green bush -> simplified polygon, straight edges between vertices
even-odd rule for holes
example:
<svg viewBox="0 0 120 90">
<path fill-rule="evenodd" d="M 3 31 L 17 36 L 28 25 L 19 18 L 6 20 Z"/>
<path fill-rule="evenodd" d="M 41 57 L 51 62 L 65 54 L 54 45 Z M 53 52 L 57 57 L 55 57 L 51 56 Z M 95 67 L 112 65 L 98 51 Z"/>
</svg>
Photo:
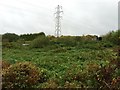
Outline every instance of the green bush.
<svg viewBox="0 0 120 90">
<path fill-rule="evenodd" d="M 55 53 L 62 53 L 67 51 L 66 48 L 65 48 L 59 47 L 61 48 L 58 48 L 52 51 Z"/>
<path fill-rule="evenodd" d="M 49 39 L 47 37 L 43 36 L 40 36 L 38 37 L 31 42 L 30 48 L 43 48 L 43 47 L 48 45 L 49 43 Z"/>
<path fill-rule="evenodd" d="M 103 43 L 103 47 L 104 47 L 108 48 L 113 47 L 113 43 L 109 42 L 105 42 L 107 43 Z"/>
<path fill-rule="evenodd" d="M 118 31 L 112 31 L 103 36 L 103 39 L 106 41 L 108 41 L 114 44 L 119 45 L 120 45 L 120 30 L 116 30 Z"/>
<path fill-rule="evenodd" d="M 2 48 L 9 48 L 20 49 L 22 46 L 23 45 L 16 42 L 3 42 L 2 44 Z"/>
<path fill-rule="evenodd" d="M 3 80 L 2 85 L 3 83 L 3 88 L 29 88 L 36 84 L 37 84 L 37 83 L 40 78 L 41 73 L 40 75 L 39 70 L 35 65 L 34 65 L 29 62 L 20 62 L 22 63 L 18 63 L 11 65 L 10 64 L 10 68 L 9 66 L 7 70 L 6 68 L 3 72 L 3 75 L 2 80 L 3 78 L 2 82 Z"/>
<path fill-rule="evenodd" d="M 57 41 L 62 44 L 68 46 L 73 46 L 77 45 L 77 40 L 76 42 L 74 35 L 73 37 L 71 36 L 62 36 L 58 38 Z"/>
<path fill-rule="evenodd" d="M 10 42 L 3 42 L 2 44 L 2 48 L 13 48 L 13 44 Z"/>
<path fill-rule="evenodd" d="M 82 70 L 80 67 L 79 65 L 79 68 L 76 64 L 72 64 L 74 65 L 70 65 L 72 66 L 68 69 L 67 69 L 65 74 L 63 78 L 65 82 L 68 81 L 68 82 L 77 81 L 84 83 L 85 83 L 85 81 L 87 78 L 88 73 L 87 72 Z"/>
</svg>

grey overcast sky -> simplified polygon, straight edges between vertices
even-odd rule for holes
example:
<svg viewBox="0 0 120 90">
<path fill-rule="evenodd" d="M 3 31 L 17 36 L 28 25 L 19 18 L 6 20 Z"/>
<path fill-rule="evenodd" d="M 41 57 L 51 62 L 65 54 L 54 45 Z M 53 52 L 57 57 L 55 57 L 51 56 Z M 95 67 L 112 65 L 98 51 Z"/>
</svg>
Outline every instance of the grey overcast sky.
<svg viewBox="0 0 120 90">
<path fill-rule="evenodd" d="M 33 33 L 44 32 L 48 35 L 54 35 L 55 31 L 55 18 L 54 20 L 55 6 L 56 8 L 58 4 L 62 6 L 64 11 L 63 18 L 61 21 L 62 25 L 62 30 L 61 28 L 62 35 L 83 35 L 90 34 L 101 35 L 113 30 L 117 30 L 118 28 L 118 1 L 120 0 L 0 0 L 0 34 L 7 33 L 13 33 L 20 34 Z"/>
</svg>

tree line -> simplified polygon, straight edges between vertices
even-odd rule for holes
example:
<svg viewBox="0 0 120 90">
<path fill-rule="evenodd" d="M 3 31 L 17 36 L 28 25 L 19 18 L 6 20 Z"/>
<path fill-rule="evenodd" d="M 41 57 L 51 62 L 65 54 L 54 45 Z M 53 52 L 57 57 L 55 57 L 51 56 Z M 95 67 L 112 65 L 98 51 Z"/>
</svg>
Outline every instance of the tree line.
<svg viewBox="0 0 120 90">
<path fill-rule="evenodd" d="M 5 42 L 15 42 L 19 39 L 26 41 L 31 41 L 38 37 L 39 36 L 45 36 L 45 33 L 43 32 L 39 32 L 41 33 L 28 34 L 24 34 L 18 35 L 14 33 L 6 33 L 2 35 L 2 41 Z"/>
<path fill-rule="evenodd" d="M 75 46 L 79 44 L 79 43 L 82 44 L 84 43 L 85 45 L 87 41 L 87 43 L 102 41 L 105 42 L 107 42 L 107 45 L 110 46 L 112 45 L 110 44 L 120 45 L 120 30 L 115 30 L 117 31 L 113 31 L 109 32 L 106 34 L 99 37 L 96 35 L 90 35 L 74 36 L 63 36 L 57 37 L 49 35 L 48 36 L 43 32 L 36 33 L 30 34 L 24 34 L 18 35 L 14 33 L 6 33 L 2 35 L 2 40 L 4 45 L 6 45 L 6 41 L 8 45 L 9 44 L 12 42 L 17 42 L 22 44 L 23 43 L 30 42 L 31 46 L 37 48 L 43 47 L 47 45 L 57 45 L 55 44 L 66 46 Z"/>
</svg>

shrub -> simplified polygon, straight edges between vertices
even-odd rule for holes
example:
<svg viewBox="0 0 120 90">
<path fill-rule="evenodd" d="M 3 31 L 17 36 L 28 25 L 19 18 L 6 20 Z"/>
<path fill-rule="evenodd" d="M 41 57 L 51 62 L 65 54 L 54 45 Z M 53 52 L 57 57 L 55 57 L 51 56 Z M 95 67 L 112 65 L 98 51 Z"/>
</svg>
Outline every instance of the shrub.
<svg viewBox="0 0 120 90">
<path fill-rule="evenodd" d="M 84 86 L 85 85 L 79 82 L 75 81 L 70 82 L 66 81 L 64 87 L 67 88 L 83 88 Z"/>
<path fill-rule="evenodd" d="M 41 87 L 44 88 L 58 88 L 58 82 L 55 80 L 51 79 L 49 80 L 45 83 L 43 83 Z"/>
<path fill-rule="evenodd" d="M 10 63 L 4 60 L 2 60 L 2 69 L 7 69 L 10 65 Z"/>
<path fill-rule="evenodd" d="M 32 48 L 43 48 L 43 47 L 48 45 L 49 43 L 49 39 L 48 38 L 44 36 L 39 36 L 41 37 L 37 37 L 37 38 L 33 40 L 30 46 Z"/>
<path fill-rule="evenodd" d="M 66 46 L 73 46 L 77 45 L 77 42 L 75 41 L 75 37 L 69 36 L 62 36 L 59 38 L 57 38 L 57 41 L 62 44 Z"/>
<path fill-rule="evenodd" d="M 55 53 L 62 53 L 67 51 L 66 48 L 65 48 L 59 47 L 61 48 L 58 48 L 52 51 Z"/>
<path fill-rule="evenodd" d="M 38 68 L 29 62 L 24 62 L 20 63 L 17 63 L 12 65 L 7 69 L 3 71 L 3 81 L 2 85 L 3 83 L 3 88 L 29 88 L 36 84 L 38 82 L 39 78 L 39 77 L 41 74 L 39 72 Z"/>
<path fill-rule="evenodd" d="M 107 41 L 108 41 L 114 44 L 119 45 L 120 45 L 120 30 L 116 30 L 118 31 L 112 31 L 103 36 L 104 40 Z"/>
<path fill-rule="evenodd" d="M 114 83 L 116 83 L 117 86 L 117 82 L 113 82 L 116 80 L 118 80 L 114 78 L 115 70 L 116 72 L 115 67 L 111 66 L 113 65 L 109 65 L 104 67 L 103 67 L 98 70 L 96 74 L 96 80 L 98 83 L 98 87 L 104 89 L 104 88 L 108 88 L 109 89 L 114 87 Z M 116 88 L 117 88 L 117 87 L 116 86 Z"/>
<path fill-rule="evenodd" d="M 3 42 L 2 44 L 2 48 L 13 48 L 13 44 L 10 42 Z"/>
<path fill-rule="evenodd" d="M 104 47 L 108 48 L 113 46 L 114 45 L 110 42 L 105 42 L 107 43 L 103 43 L 103 47 Z"/>
<path fill-rule="evenodd" d="M 84 83 L 86 82 L 88 75 L 88 73 L 87 72 L 80 69 L 80 67 L 78 67 L 75 65 L 73 66 L 72 64 L 71 68 L 68 69 L 65 74 L 63 78 L 65 82 L 68 81 L 68 82 L 77 81 Z"/>
<path fill-rule="evenodd" d="M 90 63 L 86 66 L 86 70 L 91 73 L 95 73 L 98 69 L 99 71 L 99 65 L 93 62 L 91 63 Z"/>
<path fill-rule="evenodd" d="M 120 89 L 120 76 L 116 77 L 118 78 L 113 78 L 111 84 L 112 88 L 116 88 Z"/>
<path fill-rule="evenodd" d="M 3 42 L 2 44 L 2 48 L 9 48 L 20 49 L 22 45 L 22 44 L 15 42 Z"/>
</svg>

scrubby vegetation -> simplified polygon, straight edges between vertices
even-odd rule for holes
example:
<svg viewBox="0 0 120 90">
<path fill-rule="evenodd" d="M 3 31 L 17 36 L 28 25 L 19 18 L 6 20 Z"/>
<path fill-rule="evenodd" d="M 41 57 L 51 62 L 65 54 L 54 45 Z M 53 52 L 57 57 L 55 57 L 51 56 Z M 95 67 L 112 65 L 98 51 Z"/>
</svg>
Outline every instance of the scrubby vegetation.
<svg viewBox="0 0 120 90">
<path fill-rule="evenodd" d="M 21 36 L 20 35 L 18 40 L 16 41 L 8 41 L 6 37 L 4 38 L 3 43 L 3 49 L 2 53 L 3 61 L 3 67 L 2 71 L 3 79 L 3 88 L 96 88 L 105 90 L 112 89 L 120 89 L 120 49 L 118 41 L 120 41 L 120 37 L 119 30 L 113 32 L 111 32 L 107 34 L 100 37 L 94 35 L 94 36 L 90 35 L 82 36 L 62 36 L 58 38 L 57 38 L 53 36 L 47 36 L 43 33 L 36 34 L 39 36 L 29 39 L 28 37 L 36 36 L 31 34 L 26 34 Z M 21 44 L 29 44 L 26 46 Z"/>
<path fill-rule="evenodd" d="M 30 63 L 29 62 L 26 62 L 22 63 L 18 63 L 11 65 L 6 69 L 4 69 L 3 74 L 3 80 L 2 84 L 3 82 L 3 87 L 8 88 L 26 88 L 24 87 L 29 88 L 31 87 L 37 83 L 40 77 L 40 71 L 37 70 L 37 67 L 36 67 Z"/>
<path fill-rule="evenodd" d="M 48 44 L 49 46 L 49 39 L 47 37 L 43 36 L 40 36 L 38 37 L 31 42 L 30 48 L 42 48 L 47 46 Z"/>
</svg>

